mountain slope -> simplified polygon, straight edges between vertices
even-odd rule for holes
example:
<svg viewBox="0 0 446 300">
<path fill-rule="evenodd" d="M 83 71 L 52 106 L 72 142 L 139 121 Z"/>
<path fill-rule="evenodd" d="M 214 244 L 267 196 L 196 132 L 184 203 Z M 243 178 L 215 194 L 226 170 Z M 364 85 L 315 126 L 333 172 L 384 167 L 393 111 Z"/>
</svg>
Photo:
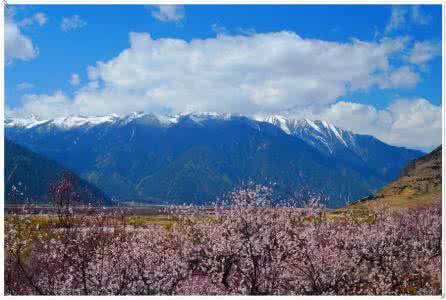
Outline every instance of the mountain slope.
<svg viewBox="0 0 446 300">
<path fill-rule="evenodd" d="M 387 185 L 375 195 L 357 204 L 367 205 L 378 203 L 385 203 L 395 207 L 410 207 L 427 204 L 432 202 L 441 200 L 442 176 L 442 146 L 440 146 L 432 152 L 420 158 L 411 161 L 403 170 L 399 178 Z"/>
<path fill-rule="evenodd" d="M 399 170 L 410 159 L 403 155 L 400 161 L 391 156 L 386 160 L 386 154 L 395 151 L 397 156 L 407 150 L 387 145 L 383 149 L 373 146 L 374 140 L 369 144 L 348 131 L 364 155 L 356 160 L 342 159 L 342 155 L 330 156 L 303 137 L 286 130 L 280 124 L 239 116 L 207 113 L 170 116 L 158 116 L 151 114 L 135 113 L 124 117 L 111 116 L 99 117 L 72 117 L 50 120 L 7 120 L 5 125 L 7 137 L 67 166 L 117 200 L 132 200 L 156 203 L 172 202 L 207 203 L 235 187 L 251 181 L 260 184 L 274 184 L 279 196 L 288 197 L 301 188 L 323 193 L 331 197 L 329 206 L 336 207 L 343 205 L 346 201 L 374 193 L 388 181 L 387 175 L 382 173 L 383 164 Z M 352 150 L 347 146 L 344 156 L 349 157 Z M 420 153 L 408 151 L 415 157 Z"/>
<path fill-rule="evenodd" d="M 75 175 L 70 171 L 57 163 L 33 152 L 15 143 L 5 139 L 5 204 L 12 204 L 13 199 L 11 193 L 13 185 L 17 187 L 18 192 L 15 201 L 17 203 L 28 203 L 41 204 L 50 202 L 49 193 L 51 184 L 53 184 L 65 173 Z M 77 190 L 81 195 L 82 200 L 86 203 L 93 203 L 110 204 L 109 198 L 98 189 L 84 180 L 79 179 Z"/>
<path fill-rule="evenodd" d="M 401 170 L 407 162 L 423 155 L 422 151 L 413 150 L 389 145 L 369 135 L 354 134 L 353 132 L 337 127 L 325 121 L 313 121 L 306 119 L 292 119 L 276 115 L 265 117 L 264 121 L 278 126 L 288 133 L 298 137 L 314 147 L 327 156 L 333 158 L 366 168 L 384 181 L 388 182 L 398 177 Z"/>
<path fill-rule="evenodd" d="M 332 205 L 338 205 L 349 192 L 356 195 L 375 188 L 381 183 L 378 178 L 365 179 L 360 171 L 350 166 L 340 165 L 328 159 L 300 140 L 286 134 L 277 128 L 267 124 L 258 124 L 246 119 L 235 119 L 229 122 L 211 120 L 203 122 L 201 127 L 196 128 L 186 126 L 182 123 L 169 129 L 165 138 L 174 142 L 173 150 L 179 148 L 186 143 L 182 138 L 186 139 L 191 145 L 179 153 L 171 163 L 140 182 L 138 187 L 141 194 L 150 193 L 161 199 L 181 199 L 181 195 L 189 195 L 193 199 L 183 199 L 188 202 L 212 201 L 218 195 L 248 181 L 264 184 L 275 183 L 275 190 L 285 196 L 290 196 L 293 192 L 301 187 L 309 187 L 332 197 Z M 172 190 L 171 186 L 178 186 L 184 188 Z"/>
</svg>

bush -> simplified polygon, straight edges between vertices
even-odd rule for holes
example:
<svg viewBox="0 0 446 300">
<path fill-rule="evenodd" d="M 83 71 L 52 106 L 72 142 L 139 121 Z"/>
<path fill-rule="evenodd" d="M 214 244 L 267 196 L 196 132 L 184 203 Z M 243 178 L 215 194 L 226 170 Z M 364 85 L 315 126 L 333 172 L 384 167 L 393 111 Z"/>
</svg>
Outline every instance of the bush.
<svg viewBox="0 0 446 300">
<path fill-rule="evenodd" d="M 64 214 L 64 225 L 36 230 L 30 222 L 25 231 L 22 222 L 7 222 L 5 234 L 6 243 L 5 284 L 7 294 L 103 295 L 193 295 L 197 294 L 220 295 L 398 295 L 406 294 L 440 295 L 441 243 L 441 211 L 439 207 L 428 207 L 397 214 L 383 208 L 360 218 L 347 214 L 333 218 L 316 201 L 303 210 L 286 204 L 275 208 L 271 202 L 271 190 L 259 186 L 232 192 L 229 203 L 213 207 L 211 211 L 193 207 L 174 207 L 169 214 L 176 220 L 170 228 L 154 225 L 135 227 L 127 226 L 125 222 L 105 222 L 110 217 L 98 210 L 84 222 L 65 223 L 75 219 Z"/>
</svg>

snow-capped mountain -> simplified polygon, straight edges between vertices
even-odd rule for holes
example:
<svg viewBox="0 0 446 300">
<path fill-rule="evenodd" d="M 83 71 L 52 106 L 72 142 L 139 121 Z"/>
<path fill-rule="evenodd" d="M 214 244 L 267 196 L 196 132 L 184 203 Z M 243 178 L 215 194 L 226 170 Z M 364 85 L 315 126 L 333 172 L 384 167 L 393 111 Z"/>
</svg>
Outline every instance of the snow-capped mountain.
<svg viewBox="0 0 446 300">
<path fill-rule="evenodd" d="M 134 112 L 130 114 L 121 116 L 116 114 L 101 116 L 71 116 L 48 119 L 41 119 L 34 116 L 27 118 L 5 118 L 5 128 L 24 128 L 28 129 L 36 127 L 50 127 L 62 129 L 71 129 L 84 127 L 89 128 L 101 125 L 125 125 L 133 121 L 142 122 L 146 122 L 160 125 L 169 126 L 178 123 L 180 119 L 188 118 L 197 123 L 210 119 L 228 119 L 233 115 L 229 114 L 207 113 L 185 113 L 173 115 L 157 115 L 152 113 Z"/>
<path fill-rule="evenodd" d="M 237 114 L 224 114 L 208 112 L 204 113 L 185 113 L 173 115 L 159 115 L 151 113 L 135 112 L 130 114 L 121 116 L 116 114 L 101 116 L 70 116 L 51 119 L 40 119 L 34 116 L 27 118 L 6 118 L 5 123 L 5 128 L 24 128 L 28 129 L 36 127 L 44 127 L 64 129 L 70 129 L 84 127 L 92 127 L 100 125 L 124 125 L 134 121 L 143 122 L 167 126 L 171 126 L 178 123 L 181 119 L 188 119 L 198 124 L 207 120 L 228 120 L 232 118 L 237 118 L 242 116 Z M 251 121 L 266 122 L 272 124 L 282 129 L 285 133 L 303 137 L 306 136 L 313 136 L 318 140 L 326 144 L 328 152 L 333 152 L 330 146 L 330 140 L 336 140 L 348 147 L 349 145 L 354 144 L 352 132 L 344 130 L 324 121 L 313 121 L 306 119 L 300 119 L 288 118 L 278 115 L 269 115 L 265 117 L 253 117 Z M 311 144 L 318 145 L 310 140 L 307 141 Z"/>
<path fill-rule="evenodd" d="M 87 130 L 101 125 L 118 126 L 124 126 L 130 123 L 135 123 L 163 127 L 169 127 L 178 124 L 178 122 L 186 120 L 191 124 L 200 125 L 204 122 L 212 120 L 228 121 L 232 119 L 243 118 L 248 121 L 256 128 L 258 122 L 265 122 L 273 125 L 281 129 L 284 133 L 298 137 L 324 154 L 331 156 L 347 151 L 353 151 L 357 156 L 361 151 L 358 149 L 356 140 L 357 136 L 352 131 L 345 130 L 325 121 L 289 118 L 279 115 L 274 115 L 250 117 L 246 117 L 235 114 L 224 114 L 208 112 L 204 113 L 185 113 L 173 115 L 159 115 L 151 113 L 135 112 L 127 115 L 119 116 L 115 114 L 102 116 L 72 116 L 50 119 L 39 119 L 34 116 L 28 119 L 14 118 L 7 118 L 5 122 L 5 128 L 16 128 L 46 130 L 56 129 L 63 130 L 69 130 L 76 129 Z"/>
<path fill-rule="evenodd" d="M 377 172 L 385 181 L 390 181 L 398 176 L 403 162 L 412 157 L 422 155 L 422 152 L 399 147 L 391 146 L 370 135 L 357 134 L 349 130 L 343 129 L 323 120 L 316 120 L 288 118 L 280 115 L 271 115 L 264 118 L 257 118 L 281 128 L 285 132 L 291 135 L 298 137 L 303 140 L 308 144 L 314 147 L 326 156 L 349 162 L 359 166 L 368 168 Z"/>
<path fill-rule="evenodd" d="M 339 148 L 348 148 L 352 150 L 356 148 L 356 135 L 352 132 L 338 127 L 331 123 L 321 120 L 316 120 L 288 118 L 280 115 L 270 115 L 264 118 L 257 118 L 257 120 L 261 120 L 270 123 L 279 127 L 285 132 L 292 135 L 300 137 L 309 144 L 315 147 L 322 152 L 328 154 L 332 154 Z"/>
<path fill-rule="evenodd" d="M 115 114 L 111 115 L 101 116 L 72 116 L 62 117 L 51 119 L 39 119 L 34 116 L 30 118 L 5 118 L 5 128 L 24 128 L 28 129 L 40 126 L 53 127 L 64 129 L 69 129 L 81 127 L 91 127 L 103 124 L 112 124 L 129 122 L 135 119 L 145 116 L 145 114 L 141 113 L 134 113 L 121 117 Z"/>
<path fill-rule="evenodd" d="M 187 120 L 200 125 L 203 121 L 212 120 L 228 120 L 243 117 L 236 114 L 222 114 L 209 112 L 203 113 L 187 113 L 172 115 L 158 115 L 151 113 L 135 112 L 127 115 L 119 116 L 116 114 L 101 116 L 72 116 L 50 119 L 39 119 L 34 116 L 28 119 L 18 118 L 7 118 L 5 121 L 5 128 L 21 128 L 28 129 L 41 127 L 49 129 L 53 128 L 66 130 L 78 128 L 88 129 L 100 125 L 115 125 L 123 126 L 132 122 L 149 124 L 167 127 L 175 125 L 181 120 Z M 316 120 L 288 118 L 280 115 L 267 115 L 269 116 L 259 117 L 247 118 L 254 122 L 266 122 L 278 127 L 287 134 L 293 135 L 299 137 L 309 144 L 325 154 L 330 155 L 334 154 L 340 150 L 349 149 L 357 153 L 356 135 L 349 130 L 345 130 L 323 120 Z"/>
<path fill-rule="evenodd" d="M 123 116 L 113 115 L 96 117 L 74 116 L 45 120 L 35 119 L 5 119 L 5 136 L 10 139 L 75 171 L 82 177 L 100 188 L 110 196 L 118 200 L 127 199 L 160 203 L 165 201 L 202 203 L 210 201 L 244 182 L 253 181 L 259 183 L 277 183 L 277 189 L 285 196 L 303 187 L 327 194 L 333 199 L 330 206 L 338 206 L 349 200 L 370 194 L 397 176 L 407 162 L 422 155 L 419 151 L 396 147 L 386 144 L 371 136 L 356 134 L 326 122 L 287 118 L 282 116 L 252 117 L 230 114 L 204 113 L 192 113 L 173 115 L 158 115 L 140 112 Z"/>
</svg>

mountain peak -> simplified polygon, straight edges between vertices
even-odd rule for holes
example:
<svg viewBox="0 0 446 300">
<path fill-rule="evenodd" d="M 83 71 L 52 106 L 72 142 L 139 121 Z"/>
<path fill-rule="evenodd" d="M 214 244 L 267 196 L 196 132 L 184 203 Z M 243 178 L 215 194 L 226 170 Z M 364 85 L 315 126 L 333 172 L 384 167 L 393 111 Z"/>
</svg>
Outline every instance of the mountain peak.
<svg viewBox="0 0 446 300">
<path fill-rule="evenodd" d="M 204 121 L 212 119 L 225 120 L 229 120 L 234 116 L 242 116 L 233 114 L 210 112 L 201 112 L 197 111 L 174 114 L 163 114 L 145 113 L 143 110 L 124 115 L 119 115 L 115 114 L 99 116 L 89 116 L 75 115 L 50 119 L 40 119 L 33 115 L 29 119 L 19 118 L 7 118 L 5 121 L 5 128 L 21 128 L 30 129 L 36 127 L 45 126 L 45 128 L 56 128 L 64 130 L 76 128 L 88 128 L 100 125 L 117 125 L 122 126 L 135 121 L 139 121 L 149 124 L 156 124 L 159 126 L 172 126 L 184 120 L 188 120 L 201 125 Z M 311 145 L 328 154 L 332 154 L 339 146 L 347 148 L 354 148 L 356 143 L 355 140 L 355 135 L 351 132 L 338 127 L 324 120 L 311 120 L 307 118 L 300 119 L 278 114 L 262 116 L 253 116 L 248 118 L 255 122 L 264 122 L 269 123 L 279 128 L 288 135 L 293 135 L 302 139 Z"/>
<path fill-rule="evenodd" d="M 30 129 L 37 126 L 46 124 L 60 128 L 67 129 L 85 126 L 93 126 L 108 123 L 117 123 L 126 124 L 138 119 L 145 118 L 157 119 L 161 125 L 170 125 L 178 123 L 180 119 L 188 118 L 196 122 L 200 122 L 207 119 L 222 119 L 226 120 L 231 118 L 232 114 L 211 112 L 190 112 L 174 114 L 163 114 L 146 113 L 143 111 L 138 111 L 123 115 L 112 114 L 99 116 L 90 116 L 74 115 L 49 119 L 43 119 L 32 115 L 28 118 L 16 118 L 10 117 L 5 118 L 5 127 L 9 128 L 14 127 Z"/>
<path fill-rule="evenodd" d="M 50 119 L 42 119 L 38 118 L 34 115 L 29 118 L 5 118 L 5 127 L 14 127 L 25 128 L 29 129 L 38 126 L 46 124 L 51 125 L 62 128 L 71 128 L 78 127 L 86 125 L 95 125 L 108 122 L 112 122 L 120 118 L 115 114 L 111 115 L 103 116 L 80 116 L 82 115 L 75 116 L 75 115 Z"/>
<path fill-rule="evenodd" d="M 279 127 L 288 134 L 297 135 L 305 140 L 309 137 L 316 138 L 316 141 L 311 142 L 310 144 L 320 143 L 322 142 L 326 147 L 331 154 L 333 150 L 330 146 L 330 141 L 336 140 L 341 143 L 346 147 L 349 147 L 349 142 L 354 144 L 353 133 L 336 126 L 335 125 L 324 120 L 312 120 L 305 118 L 302 119 L 286 117 L 282 115 L 269 115 L 263 118 L 257 118 L 257 120 L 269 123 Z"/>
<path fill-rule="evenodd" d="M 245 181 L 253 178 L 259 182 L 279 182 L 283 193 L 289 193 L 305 184 L 320 189 L 323 182 L 328 183 L 322 187 L 323 192 L 332 196 L 338 204 L 348 197 L 358 197 L 377 190 L 382 182 L 392 179 L 399 174 L 401 168 L 409 160 L 419 156 L 418 152 L 390 146 L 367 136 L 357 135 L 321 120 L 295 119 L 279 115 L 265 116 L 261 118 L 212 113 L 193 112 L 174 115 L 156 115 L 152 113 L 136 112 L 123 116 L 111 115 L 98 117 L 74 116 L 45 120 L 35 118 L 6 120 L 5 136 L 82 174 L 109 195 L 121 199 L 152 201 L 207 201 L 216 197 Z M 306 175 L 312 173 L 314 166 L 319 169 L 318 178 Z M 173 177 L 176 183 L 171 184 Z"/>
</svg>

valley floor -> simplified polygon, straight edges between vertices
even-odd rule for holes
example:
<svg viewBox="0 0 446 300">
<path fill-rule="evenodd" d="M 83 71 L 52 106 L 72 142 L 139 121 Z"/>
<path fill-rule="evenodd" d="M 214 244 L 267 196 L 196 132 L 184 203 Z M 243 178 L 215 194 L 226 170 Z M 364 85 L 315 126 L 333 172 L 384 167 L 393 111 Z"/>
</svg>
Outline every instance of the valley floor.
<svg viewBox="0 0 446 300">
<path fill-rule="evenodd" d="M 316 203 L 304 209 L 288 207 L 273 208 L 268 205 L 270 199 L 267 191 L 240 190 L 233 194 L 231 206 L 204 209 L 199 207 L 175 207 L 162 214 L 130 214 L 125 211 L 91 208 L 88 213 L 78 214 L 63 210 L 56 214 L 37 215 L 8 213 L 5 220 L 5 293 L 11 295 L 236 295 L 242 294 L 259 295 L 439 295 L 441 291 L 441 210 L 438 202 L 404 209 L 389 209 L 388 205 L 371 205 L 360 208 L 328 211 Z"/>
</svg>

